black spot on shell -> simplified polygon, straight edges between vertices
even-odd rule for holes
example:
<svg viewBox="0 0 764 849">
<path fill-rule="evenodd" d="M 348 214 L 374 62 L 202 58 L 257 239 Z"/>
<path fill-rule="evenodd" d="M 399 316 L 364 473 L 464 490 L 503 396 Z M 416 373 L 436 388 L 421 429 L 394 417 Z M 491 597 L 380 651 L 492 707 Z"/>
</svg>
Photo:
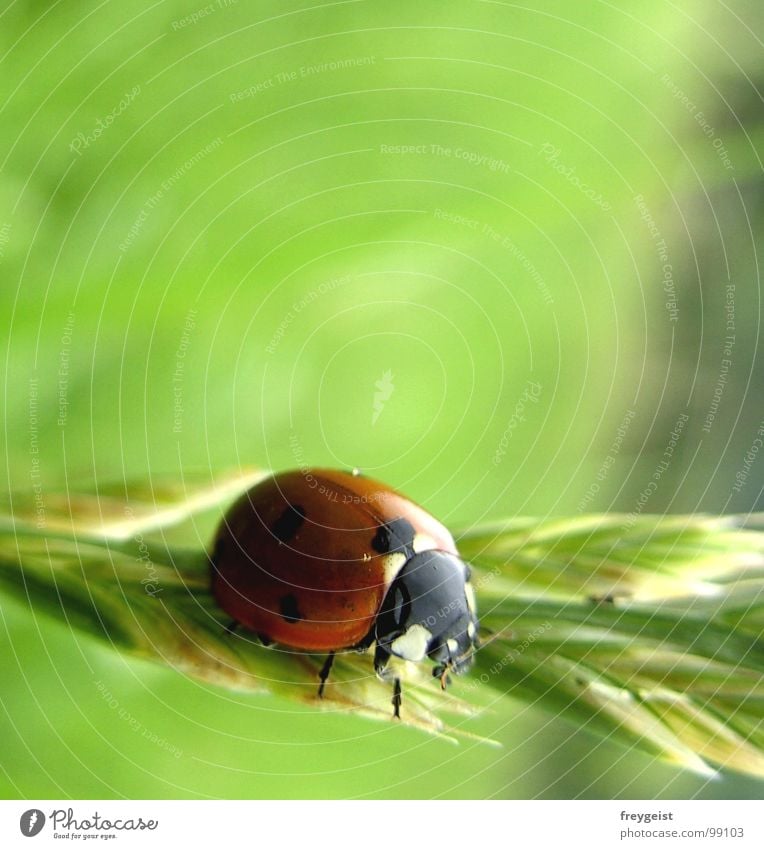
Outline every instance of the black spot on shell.
<svg viewBox="0 0 764 849">
<path fill-rule="evenodd" d="M 279 541 L 283 543 L 288 541 L 294 537 L 304 522 L 306 513 L 303 507 L 299 505 L 288 505 L 284 511 L 274 524 L 272 530 L 273 534 Z"/>
<path fill-rule="evenodd" d="M 379 526 L 371 542 L 372 549 L 381 554 L 387 554 L 392 552 L 413 550 L 415 531 L 410 522 L 404 518 L 398 518 Z"/>
<path fill-rule="evenodd" d="M 306 618 L 299 610 L 297 600 L 295 596 L 290 594 L 281 598 L 280 605 L 281 614 L 285 621 L 290 624 L 294 624 L 299 621 Z"/>
<path fill-rule="evenodd" d="M 389 549 L 389 532 L 387 526 L 381 524 L 378 528 L 371 542 L 371 546 L 373 550 L 379 553 L 386 553 Z"/>
</svg>

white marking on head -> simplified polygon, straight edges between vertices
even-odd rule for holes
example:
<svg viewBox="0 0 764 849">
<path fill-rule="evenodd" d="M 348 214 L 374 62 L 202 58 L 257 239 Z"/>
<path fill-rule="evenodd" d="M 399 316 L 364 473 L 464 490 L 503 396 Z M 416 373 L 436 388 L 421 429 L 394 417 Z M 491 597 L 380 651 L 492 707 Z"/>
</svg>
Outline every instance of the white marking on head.
<svg viewBox="0 0 764 849">
<path fill-rule="evenodd" d="M 401 552 L 396 552 L 383 556 L 381 561 L 384 575 L 384 581 L 387 586 L 391 585 L 407 561 L 407 557 L 405 553 Z"/>
<path fill-rule="evenodd" d="M 426 657 L 427 648 L 432 637 L 432 633 L 423 626 L 419 624 L 413 624 L 406 632 L 391 643 L 390 648 L 394 654 L 406 660 L 417 662 L 422 660 Z"/>
<path fill-rule="evenodd" d="M 476 601 L 473 587 L 469 581 L 465 582 L 465 593 L 468 609 L 474 616 L 476 610 Z"/>
<path fill-rule="evenodd" d="M 458 642 L 454 639 L 448 639 L 447 642 L 447 646 L 452 655 L 454 655 L 458 652 L 459 648 Z"/>
<path fill-rule="evenodd" d="M 433 538 L 425 534 L 417 533 L 414 537 L 412 545 L 415 553 L 419 553 L 425 551 L 433 550 L 437 548 L 435 541 Z"/>
<path fill-rule="evenodd" d="M 471 620 L 467 626 L 467 633 L 470 639 L 474 639 L 476 632 L 476 628 L 473 622 Z"/>
</svg>

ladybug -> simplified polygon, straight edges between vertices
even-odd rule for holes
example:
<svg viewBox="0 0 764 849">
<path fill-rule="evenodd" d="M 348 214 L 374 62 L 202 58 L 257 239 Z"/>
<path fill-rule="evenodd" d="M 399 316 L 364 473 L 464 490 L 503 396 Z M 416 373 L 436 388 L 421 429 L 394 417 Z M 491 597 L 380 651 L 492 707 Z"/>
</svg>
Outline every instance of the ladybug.
<svg viewBox="0 0 764 849">
<path fill-rule="evenodd" d="M 446 689 L 449 671 L 460 674 L 470 667 L 478 641 L 478 624 L 469 568 L 459 557 L 454 541 L 447 529 L 423 509 L 385 485 L 354 472 L 322 469 L 302 469 L 275 474 L 252 487 L 231 507 L 217 531 L 211 556 L 212 593 L 221 608 L 239 625 L 257 634 L 265 646 L 274 643 L 294 650 L 328 653 L 319 677 L 318 695 L 322 695 L 336 652 L 374 650 L 374 669 L 382 680 L 392 680 L 394 717 L 400 717 L 401 680 L 387 669 L 391 655 L 415 663 L 428 658 L 435 663 L 433 674 Z"/>
</svg>

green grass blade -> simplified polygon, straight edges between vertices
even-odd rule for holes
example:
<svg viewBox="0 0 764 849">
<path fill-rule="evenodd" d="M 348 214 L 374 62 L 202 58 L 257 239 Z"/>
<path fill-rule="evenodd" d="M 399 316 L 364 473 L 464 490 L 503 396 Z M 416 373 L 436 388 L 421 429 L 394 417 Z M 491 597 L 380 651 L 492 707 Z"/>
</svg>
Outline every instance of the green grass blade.
<svg viewBox="0 0 764 849">
<path fill-rule="evenodd" d="M 506 698 L 503 709 L 510 712 L 516 700 L 535 705 L 590 731 L 704 774 L 712 774 L 712 764 L 764 776 L 764 574 L 762 570 L 764 534 L 732 518 L 591 516 L 570 520 L 517 520 L 466 532 L 459 537 L 462 552 L 472 562 L 485 640 L 473 673 L 453 688 L 463 698 L 441 693 L 425 664 L 399 664 L 407 685 L 403 720 L 432 734 L 458 735 L 442 718 L 448 711 L 469 716 L 496 691 Z M 389 687 L 375 678 L 368 656 L 340 655 L 322 702 L 317 699 L 317 674 L 323 659 L 262 646 L 245 634 L 226 632 L 227 619 L 211 597 L 206 552 L 167 546 L 161 536 L 147 534 L 206 508 L 219 509 L 252 481 L 241 476 L 184 498 L 189 488 L 166 489 L 163 499 L 133 489 L 130 502 L 142 505 L 124 525 L 125 505 L 116 495 L 105 512 L 102 497 L 61 510 L 62 524 L 42 529 L 18 522 L 0 535 L 0 588 L 30 605 L 30 614 L 45 612 L 125 653 L 157 661 L 223 687 L 273 693 L 331 710 L 350 710 L 387 721 L 391 715 Z"/>
<path fill-rule="evenodd" d="M 96 494 L 71 490 L 67 492 L 46 492 L 44 522 L 41 531 L 43 536 L 54 533 L 118 540 L 127 540 L 136 535 L 154 532 L 180 523 L 197 513 L 222 506 L 270 474 L 265 470 L 246 468 L 212 478 L 208 475 L 187 475 L 181 482 L 162 479 L 128 481 L 104 487 Z M 5 517 L 0 525 L 19 527 L 30 533 L 36 528 L 37 508 L 33 493 L 21 493 L 7 499 L 5 505 Z"/>
<path fill-rule="evenodd" d="M 47 539 L 34 535 L 0 533 L 0 587 L 4 593 L 30 604 L 30 615 L 47 614 L 108 644 L 116 651 L 161 663 L 212 684 L 233 689 L 272 693 L 328 710 L 351 710 L 384 721 L 392 720 L 391 685 L 376 679 L 370 658 L 352 653 L 337 657 L 323 700 L 317 698 L 318 672 L 325 658 L 264 647 L 250 633 L 228 633 L 229 618 L 218 608 L 210 592 L 209 565 L 205 552 L 169 549 L 158 540 L 133 539 L 127 542 L 84 542 L 56 537 Z M 473 737 L 468 731 L 451 729 L 439 714 L 450 712 L 467 715 L 475 712 L 471 705 L 449 695 L 444 697 L 423 667 L 403 662 L 398 670 L 406 682 L 406 700 L 402 716 L 404 722 L 436 735 Z"/>
<path fill-rule="evenodd" d="M 704 773 L 711 763 L 764 777 L 764 576 L 761 571 L 764 533 L 739 527 L 744 520 L 733 517 L 642 517 L 630 524 L 621 515 L 538 522 L 519 520 L 465 533 L 460 539 L 461 550 L 476 566 L 475 580 L 481 599 L 482 622 L 492 633 L 480 654 L 481 680 L 513 697 L 542 707 L 600 734 Z"/>
<path fill-rule="evenodd" d="M 744 517 L 674 516 L 641 516 L 637 518 L 617 514 L 540 521 L 526 518 L 469 529 L 457 535 L 460 551 L 466 559 L 480 566 L 488 573 L 500 577 L 502 590 L 517 596 L 569 599 L 617 597 L 652 601 L 688 595 L 716 595 L 721 591 L 719 584 L 746 574 L 764 575 L 764 534 L 756 530 L 741 529 Z"/>
</svg>

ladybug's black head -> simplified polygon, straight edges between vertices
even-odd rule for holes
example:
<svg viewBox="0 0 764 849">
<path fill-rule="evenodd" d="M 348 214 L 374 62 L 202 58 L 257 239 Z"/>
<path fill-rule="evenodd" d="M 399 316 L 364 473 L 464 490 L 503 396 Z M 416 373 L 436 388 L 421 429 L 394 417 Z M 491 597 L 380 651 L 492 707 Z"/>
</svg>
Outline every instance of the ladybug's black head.
<svg viewBox="0 0 764 849">
<path fill-rule="evenodd" d="M 438 664 L 435 673 L 443 677 L 449 668 L 458 674 L 471 666 L 473 650 L 477 645 L 478 625 L 468 567 L 456 556 L 446 552 L 429 550 L 415 554 L 406 563 L 390 586 L 375 624 L 375 638 L 378 646 L 388 653 L 410 661 L 420 661 L 428 657 Z"/>
</svg>

